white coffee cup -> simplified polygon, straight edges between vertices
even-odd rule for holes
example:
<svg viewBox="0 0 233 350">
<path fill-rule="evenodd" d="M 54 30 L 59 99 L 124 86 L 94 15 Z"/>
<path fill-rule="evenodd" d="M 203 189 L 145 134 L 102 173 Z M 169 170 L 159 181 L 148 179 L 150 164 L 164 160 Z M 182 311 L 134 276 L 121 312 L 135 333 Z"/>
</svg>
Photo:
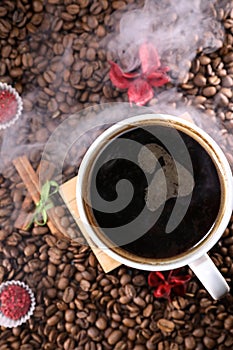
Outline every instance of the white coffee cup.
<svg viewBox="0 0 233 350">
<path fill-rule="evenodd" d="M 207 253 L 216 243 L 222 235 L 229 222 L 232 213 L 233 203 L 233 185 L 231 169 L 225 155 L 217 144 L 209 135 L 192 123 L 180 118 L 169 115 L 159 114 L 143 114 L 120 121 L 102 133 L 92 144 L 85 155 L 80 166 L 77 180 L 76 193 L 77 206 L 80 218 L 79 221 L 80 230 L 90 237 L 96 245 L 105 251 L 112 258 L 121 263 L 134 268 L 151 271 L 158 271 L 169 270 L 188 265 L 193 271 L 213 298 L 218 299 L 222 297 L 229 291 L 229 287 L 225 280 L 210 258 Z M 200 241 L 196 246 L 189 250 L 172 258 L 140 262 L 130 258 L 130 255 L 123 255 L 107 243 L 105 239 L 102 239 L 99 228 L 94 225 L 91 221 L 85 205 L 85 201 L 88 195 L 89 179 L 92 167 L 97 157 L 108 143 L 114 138 L 120 134 L 133 128 L 139 126 L 151 125 L 152 124 L 170 126 L 185 133 L 190 136 L 201 145 L 210 156 L 214 164 L 217 171 L 221 186 L 221 203 L 218 215 L 214 225 L 205 239 Z"/>
</svg>

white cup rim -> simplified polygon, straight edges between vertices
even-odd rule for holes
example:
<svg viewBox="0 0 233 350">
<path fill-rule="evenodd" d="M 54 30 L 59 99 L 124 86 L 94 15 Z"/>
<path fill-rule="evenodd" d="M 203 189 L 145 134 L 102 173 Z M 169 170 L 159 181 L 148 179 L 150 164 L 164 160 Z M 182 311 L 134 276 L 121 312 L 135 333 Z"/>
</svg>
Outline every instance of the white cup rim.
<svg viewBox="0 0 233 350">
<path fill-rule="evenodd" d="M 181 118 L 175 116 L 163 114 L 142 114 L 121 121 L 110 127 L 105 131 L 95 140 L 87 151 L 80 165 L 76 186 L 76 201 L 79 214 L 80 217 L 79 222 L 80 229 L 86 233 L 96 245 L 102 249 L 109 256 L 121 263 L 134 268 L 151 271 L 159 271 L 172 269 L 187 265 L 200 257 L 206 253 L 215 245 L 222 235 L 230 220 L 233 204 L 233 185 L 231 168 L 222 150 L 212 138 L 204 131 L 192 123 Z M 109 139 L 127 125 L 136 125 L 140 122 L 150 121 L 156 119 L 179 124 L 197 133 L 214 150 L 214 152 L 221 163 L 221 168 L 224 169 L 224 182 L 226 189 L 225 194 L 224 209 L 218 227 L 213 235 L 210 234 L 207 238 L 198 248 L 193 251 L 188 252 L 179 257 L 180 256 L 175 257 L 172 261 L 169 259 L 165 261 L 165 259 L 155 261 L 152 263 L 137 262 L 126 258 L 118 254 L 107 246 L 96 234 L 92 227 L 89 223 L 83 203 L 83 184 L 90 161 L 96 153 L 99 145 Z"/>
</svg>

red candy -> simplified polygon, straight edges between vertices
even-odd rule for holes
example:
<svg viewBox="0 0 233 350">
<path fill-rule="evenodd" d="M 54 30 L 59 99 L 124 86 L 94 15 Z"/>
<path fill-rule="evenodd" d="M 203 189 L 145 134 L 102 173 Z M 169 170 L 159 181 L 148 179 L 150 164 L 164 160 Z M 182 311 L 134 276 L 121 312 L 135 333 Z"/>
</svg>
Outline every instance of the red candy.
<svg viewBox="0 0 233 350">
<path fill-rule="evenodd" d="M 17 102 L 16 98 L 12 92 L 5 90 L 0 90 L 0 123 L 5 123 L 10 121 L 16 115 L 17 111 Z"/>
<path fill-rule="evenodd" d="M 17 320 L 26 315 L 30 308 L 31 304 L 31 299 L 29 294 L 27 290 L 24 288 L 20 286 L 16 285 L 9 285 L 1 292 L 0 297 L 0 310 L 5 316 L 14 320 Z"/>
</svg>

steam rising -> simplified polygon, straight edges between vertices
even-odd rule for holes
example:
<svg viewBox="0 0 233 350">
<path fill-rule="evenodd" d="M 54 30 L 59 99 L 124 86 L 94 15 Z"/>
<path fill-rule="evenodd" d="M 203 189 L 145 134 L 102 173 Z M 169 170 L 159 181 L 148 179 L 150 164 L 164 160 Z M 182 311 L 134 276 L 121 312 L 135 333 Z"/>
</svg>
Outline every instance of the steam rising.
<svg viewBox="0 0 233 350">
<path fill-rule="evenodd" d="M 207 0 L 203 1 L 197 0 L 192 1 L 182 0 L 177 1 L 171 0 L 146 0 L 144 7 L 139 9 L 130 9 L 122 15 L 120 13 L 119 31 L 111 33 L 102 44 L 106 45 L 125 70 L 130 71 L 136 68 L 139 64 L 137 54 L 139 45 L 147 40 L 154 43 L 163 62 L 171 68 L 171 75 L 174 82 L 178 82 L 189 70 L 191 61 L 196 55 L 197 50 L 200 46 L 207 52 L 214 51 L 222 45 L 223 34 L 221 26 L 214 17 L 214 11 L 210 11 L 214 1 Z M 196 124 L 206 130 L 219 144 L 224 145 L 224 136 L 221 132 L 222 126 L 218 124 L 217 119 L 212 119 L 194 108 L 182 103 L 182 95 L 174 88 L 163 92 L 155 99 L 154 106 L 140 110 L 136 107 L 114 103 L 114 107 L 110 105 L 101 106 L 95 109 L 86 110 L 75 115 L 70 111 L 70 122 L 60 127 L 58 136 L 54 146 L 55 154 L 55 162 L 65 150 L 65 154 L 71 147 L 69 141 L 71 135 L 81 140 L 81 136 L 85 137 L 91 128 L 96 127 L 102 130 L 104 124 L 109 125 L 131 116 L 142 113 L 163 113 L 181 116 L 185 111 L 189 113 Z M 31 118 L 38 119 L 38 129 L 44 119 L 45 123 L 53 117 L 53 113 L 47 111 L 47 99 L 42 106 L 36 102 L 40 93 L 40 87 L 28 84 L 28 92 L 25 88 L 23 99 L 30 102 L 33 106 L 33 110 L 29 111 L 25 108 L 22 116 L 16 124 L 0 133 L 0 173 L 17 156 L 37 151 L 41 153 L 47 142 L 36 142 L 31 125 Z M 66 49 L 60 56 L 56 55 L 56 63 L 62 63 L 64 69 L 72 70 L 73 60 L 72 39 Z M 54 39 L 50 35 L 49 24 L 54 25 L 54 16 L 48 15 L 46 19 L 48 23 L 48 27 L 45 32 L 40 32 L 40 27 L 35 35 L 52 43 Z M 79 155 L 75 152 L 67 159 L 68 165 L 76 165 L 83 155 L 81 151 Z M 58 66 L 55 76 L 55 82 L 60 79 L 63 73 Z M 50 86 L 52 90 L 56 93 L 61 83 Z M 39 113 L 35 112 L 38 107 Z M 21 136 L 25 133 L 25 138 Z M 80 141 L 81 145 L 85 144 Z"/>
<path fill-rule="evenodd" d="M 188 71 L 190 67 L 189 63 L 195 56 L 198 48 L 202 47 L 205 52 L 210 52 L 214 51 L 222 46 L 223 33 L 220 23 L 215 19 L 211 10 L 211 1 L 206 1 L 196 0 L 192 1 L 182 0 L 177 1 L 171 0 L 147 0 L 143 8 L 129 11 L 124 14 L 120 21 L 118 33 L 112 33 L 108 38 L 109 41 L 108 46 L 110 50 L 126 71 L 131 71 L 137 68 L 139 64 L 137 56 L 138 47 L 144 42 L 148 41 L 152 42 L 158 51 L 159 55 L 170 68 L 177 73 L 174 77 Z"/>
</svg>

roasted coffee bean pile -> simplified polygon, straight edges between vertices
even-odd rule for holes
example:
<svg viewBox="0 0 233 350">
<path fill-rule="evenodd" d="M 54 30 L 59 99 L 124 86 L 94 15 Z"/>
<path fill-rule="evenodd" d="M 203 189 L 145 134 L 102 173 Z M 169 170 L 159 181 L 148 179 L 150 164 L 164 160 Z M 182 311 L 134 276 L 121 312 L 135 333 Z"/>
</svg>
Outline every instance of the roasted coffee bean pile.
<svg viewBox="0 0 233 350">
<path fill-rule="evenodd" d="M 220 301 L 213 301 L 194 275 L 190 280 L 186 296 L 174 298 L 171 302 L 153 298 L 153 289 L 148 286 L 147 279 L 148 273 L 122 266 L 110 273 L 104 273 L 90 248 L 84 244 L 84 240 L 62 202 L 56 210 L 57 218 L 70 236 L 79 236 L 79 242 L 74 243 L 67 239 L 56 239 L 50 232 L 47 226 L 33 228 L 28 232 L 13 227 L 26 193 L 25 187 L 12 164 L 8 164 L 0 176 L 0 282 L 13 279 L 25 281 L 35 293 L 37 305 L 33 317 L 23 326 L 11 329 L 0 328 L 0 350 L 62 349 L 67 350 L 119 350 L 214 349 L 224 350 L 233 348 L 233 319 L 232 292 Z M 0 4 L 0 80 L 13 85 L 23 97 L 25 111 L 21 119 L 26 121 L 16 136 L 16 144 L 44 144 L 56 127 L 72 113 L 97 103 L 127 101 L 127 95 L 112 86 L 108 76 L 110 53 L 101 44 L 102 40 L 115 25 L 112 13 L 117 10 L 124 12 L 129 4 L 131 8 L 143 5 L 143 1 L 100 0 L 96 1 L 86 0 L 2 0 Z M 205 54 L 200 50 L 190 65 L 190 70 L 174 94 L 171 84 L 163 88 L 165 92 L 172 91 L 169 102 L 175 108 L 181 103 L 195 107 L 209 116 L 210 120 L 218 121 L 226 141 L 226 152 L 233 165 L 231 136 L 233 124 L 233 101 L 232 96 L 233 74 L 233 13 L 229 1 L 219 2 L 214 9 L 215 16 L 221 21 L 226 31 L 222 48 L 213 53 Z M 210 255 L 232 288 L 233 258 L 233 217 L 221 240 L 210 252 Z M 42 151 L 32 147 L 25 150 L 35 170 L 38 166 Z M 73 165 L 64 169 L 64 178 L 68 179 L 77 174 L 77 168 Z M 0 135 L 0 144 L 4 135 L 3 131 Z M 88 146 L 84 145 L 81 156 Z"/>
</svg>

